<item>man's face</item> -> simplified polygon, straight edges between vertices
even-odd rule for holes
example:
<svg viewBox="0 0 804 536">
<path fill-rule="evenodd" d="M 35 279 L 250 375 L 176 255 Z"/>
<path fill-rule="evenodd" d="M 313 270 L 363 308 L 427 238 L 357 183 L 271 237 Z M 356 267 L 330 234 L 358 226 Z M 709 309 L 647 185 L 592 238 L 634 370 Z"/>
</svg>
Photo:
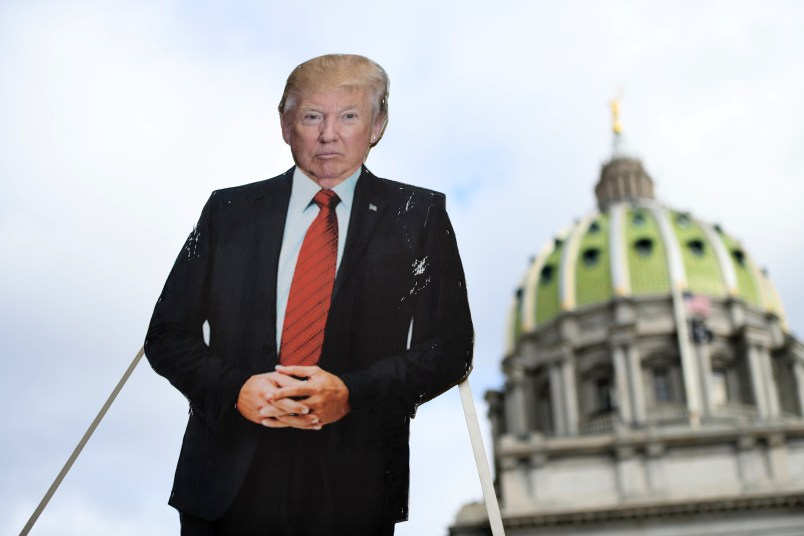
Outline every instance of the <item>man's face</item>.
<svg viewBox="0 0 804 536">
<path fill-rule="evenodd" d="M 304 173 L 323 187 L 330 188 L 338 184 L 350 176 L 362 165 L 373 137 L 380 135 L 381 121 L 372 121 L 372 109 L 368 90 L 364 88 L 342 89 L 324 90 L 299 98 L 293 110 L 289 111 L 282 121 L 283 138 L 290 146 L 295 163 Z"/>
</svg>

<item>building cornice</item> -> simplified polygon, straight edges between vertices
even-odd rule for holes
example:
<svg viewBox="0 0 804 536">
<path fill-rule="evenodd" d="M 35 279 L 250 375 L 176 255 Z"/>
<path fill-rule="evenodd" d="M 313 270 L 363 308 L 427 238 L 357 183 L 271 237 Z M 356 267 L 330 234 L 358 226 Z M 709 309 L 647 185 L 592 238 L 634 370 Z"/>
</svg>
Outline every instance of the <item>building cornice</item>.
<svg viewBox="0 0 804 536">
<path fill-rule="evenodd" d="M 697 429 L 675 430 L 665 429 L 629 430 L 616 434 L 566 437 L 545 437 L 540 434 L 531 434 L 526 440 L 508 435 L 501 437 L 495 452 L 495 457 L 499 460 L 506 458 L 527 458 L 537 454 L 552 457 L 562 457 L 581 454 L 588 455 L 615 451 L 623 447 L 644 450 L 653 445 L 660 444 L 666 447 L 700 446 L 727 443 L 738 444 L 746 439 L 768 441 L 780 435 L 787 437 L 804 437 L 804 421 L 789 422 L 744 424 L 738 427 L 726 429 L 701 427 Z"/>
<path fill-rule="evenodd" d="M 503 517 L 506 528 L 515 528 L 562 525 L 577 525 L 581 524 L 684 516 L 737 511 L 764 510 L 768 509 L 791 508 L 799 509 L 804 507 L 804 489 L 791 491 L 759 492 L 737 496 L 724 496 L 703 499 L 647 500 L 639 504 L 622 505 L 611 507 L 576 510 L 552 511 L 548 513 L 507 514 Z"/>
</svg>

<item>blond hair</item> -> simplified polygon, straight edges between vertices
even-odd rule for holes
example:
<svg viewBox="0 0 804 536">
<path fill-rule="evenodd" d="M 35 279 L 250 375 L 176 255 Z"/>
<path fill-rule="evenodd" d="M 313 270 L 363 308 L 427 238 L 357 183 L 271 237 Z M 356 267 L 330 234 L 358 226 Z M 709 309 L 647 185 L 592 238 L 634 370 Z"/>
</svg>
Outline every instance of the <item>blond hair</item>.
<svg viewBox="0 0 804 536">
<path fill-rule="evenodd" d="M 390 82 L 387 73 L 379 64 L 364 56 L 351 54 L 329 54 L 310 59 L 296 67 L 288 77 L 278 109 L 284 120 L 285 114 L 293 110 L 299 98 L 319 91 L 343 88 L 367 88 L 371 96 L 373 114 L 372 122 L 379 118 L 382 122 L 382 128 L 377 140 L 372 145 L 376 145 L 382 137 L 388 121 L 388 99 Z"/>
</svg>

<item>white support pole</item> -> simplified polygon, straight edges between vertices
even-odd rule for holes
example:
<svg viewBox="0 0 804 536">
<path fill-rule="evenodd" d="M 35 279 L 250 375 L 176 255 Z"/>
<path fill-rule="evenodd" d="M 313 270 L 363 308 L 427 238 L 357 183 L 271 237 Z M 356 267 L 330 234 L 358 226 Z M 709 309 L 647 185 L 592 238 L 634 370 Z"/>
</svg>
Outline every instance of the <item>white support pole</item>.
<svg viewBox="0 0 804 536">
<path fill-rule="evenodd" d="M 465 417 L 480 480 L 491 529 L 493 536 L 504 536 L 504 529 L 491 475 L 481 434 L 477 415 L 469 383 L 468 378 L 459 384 L 459 390 Z"/>
<path fill-rule="evenodd" d="M 101 421 L 144 354 L 144 349 L 142 346 L 131 363 L 115 387 L 105 403 L 75 448 L 63 467 L 22 530 L 19 536 L 25 536 L 28 534 L 66 475 Z"/>
<path fill-rule="evenodd" d="M 468 379 L 459 384 L 459 390 L 462 402 L 464 413 L 484 496 L 486 507 L 493 536 L 504 536 L 504 529 L 482 438 L 477 415 Z M 19 536 L 27 536 L 59 486 L 121 390 L 145 353 L 142 347 L 138 352 L 101 409 L 79 442 L 22 530 Z"/>
</svg>

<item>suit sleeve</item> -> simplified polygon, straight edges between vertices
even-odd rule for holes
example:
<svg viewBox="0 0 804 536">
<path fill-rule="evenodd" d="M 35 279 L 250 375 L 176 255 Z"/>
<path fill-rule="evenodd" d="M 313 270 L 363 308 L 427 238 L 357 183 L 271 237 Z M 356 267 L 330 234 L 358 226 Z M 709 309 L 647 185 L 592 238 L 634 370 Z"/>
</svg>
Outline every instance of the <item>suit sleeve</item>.
<svg viewBox="0 0 804 536">
<path fill-rule="evenodd" d="M 454 232 L 445 208 L 445 197 L 441 194 L 434 194 L 423 225 L 422 248 L 414 269 L 414 281 L 411 289 L 413 330 L 409 349 L 402 355 L 382 357 L 367 369 L 345 373 L 341 377 L 350 392 L 350 403 L 355 410 L 378 401 L 402 403 L 411 416 L 415 414 L 416 407 L 440 394 L 465 379 L 471 371 L 474 337 L 464 274 Z"/>
<path fill-rule="evenodd" d="M 145 346 L 146 355 L 153 369 L 164 377 L 188 399 L 191 412 L 198 414 L 214 433 L 219 429 L 226 414 L 231 412 L 243 383 L 250 377 L 250 373 L 216 356 L 204 342 L 202 327 L 206 317 L 206 303 L 212 257 L 214 250 L 213 222 L 214 194 L 205 206 L 197 225 L 190 234 L 173 267 L 155 307 L 146 337 Z"/>
</svg>

